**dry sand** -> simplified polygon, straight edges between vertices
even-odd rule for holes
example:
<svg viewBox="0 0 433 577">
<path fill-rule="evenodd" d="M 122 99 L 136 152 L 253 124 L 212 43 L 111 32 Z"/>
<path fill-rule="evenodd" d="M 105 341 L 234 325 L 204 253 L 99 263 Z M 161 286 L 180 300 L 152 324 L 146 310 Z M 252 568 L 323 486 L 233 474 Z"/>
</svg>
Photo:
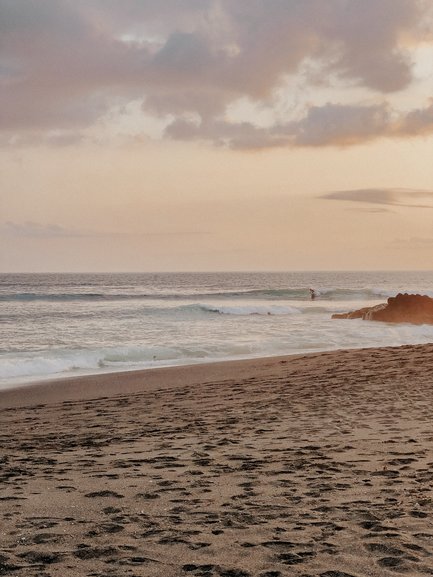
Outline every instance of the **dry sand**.
<svg viewBox="0 0 433 577">
<path fill-rule="evenodd" d="M 433 403 L 433 345 L 324 353 L 311 355 L 87 377 L 0 393 L 1 477 L 0 575 L 35 576 L 269 577 L 290 576 L 355 577 L 399 575 L 433 575 Z"/>
</svg>

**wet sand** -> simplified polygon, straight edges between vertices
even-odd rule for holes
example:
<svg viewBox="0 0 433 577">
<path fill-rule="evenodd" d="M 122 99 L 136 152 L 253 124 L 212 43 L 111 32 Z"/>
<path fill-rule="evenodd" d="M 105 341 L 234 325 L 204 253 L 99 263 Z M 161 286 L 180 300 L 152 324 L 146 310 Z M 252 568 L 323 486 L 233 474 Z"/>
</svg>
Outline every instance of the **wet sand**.
<svg viewBox="0 0 433 577">
<path fill-rule="evenodd" d="M 0 575 L 26 576 L 103 577 L 139 576 L 160 577 L 366 577 L 433 575 L 433 345 L 336 352 L 78 378 L 0 392 Z"/>
</svg>

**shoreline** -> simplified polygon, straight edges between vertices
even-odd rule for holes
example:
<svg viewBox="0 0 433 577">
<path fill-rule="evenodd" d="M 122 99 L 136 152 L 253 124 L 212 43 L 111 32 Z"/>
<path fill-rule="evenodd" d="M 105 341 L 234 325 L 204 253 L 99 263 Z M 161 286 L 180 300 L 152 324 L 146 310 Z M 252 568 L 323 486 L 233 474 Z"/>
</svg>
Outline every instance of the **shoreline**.
<svg viewBox="0 0 433 577">
<path fill-rule="evenodd" d="M 75 376 L 57 377 L 25 383 L 0 390 L 0 409 L 9 406 L 24 406 L 37 403 L 49 404 L 65 400 L 75 400 L 97 398 L 153 390 L 157 388 L 172 388 L 177 386 L 201 384 L 208 381 L 233 379 L 245 371 L 253 373 L 255 377 L 264 376 L 277 368 L 282 363 L 297 363 L 301 360 L 312 362 L 323 357 L 337 357 L 351 353 L 365 352 L 376 353 L 381 351 L 431 348 L 433 355 L 433 343 L 423 344 L 329 350 L 317 352 L 208 362 L 133 370 L 87 374 Z"/>
<path fill-rule="evenodd" d="M 0 409 L 5 399 L 18 399 L 22 396 L 33 399 L 34 395 L 40 395 L 44 402 L 90 398 L 96 397 L 99 393 L 103 396 L 137 392 L 141 390 L 151 390 L 157 386 L 170 388 L 185 384 L 200 384 L 211 378 L 223 379 L 230 378 L 233 372 L 243 368 L 258 369 L 286 360 L 320 355 L 338 351 L 323 351 L 315 353 L 307 353 L 237 359 L 188 364 L 109 372 L 83 374 L 57 377 L 13 385 L 4 389 L 0 389 Z M 170 383 L 166 383 L 165 379 L 170 379 Z M 104 386 L 103 391 L 97 386 Z"/>
</svg>

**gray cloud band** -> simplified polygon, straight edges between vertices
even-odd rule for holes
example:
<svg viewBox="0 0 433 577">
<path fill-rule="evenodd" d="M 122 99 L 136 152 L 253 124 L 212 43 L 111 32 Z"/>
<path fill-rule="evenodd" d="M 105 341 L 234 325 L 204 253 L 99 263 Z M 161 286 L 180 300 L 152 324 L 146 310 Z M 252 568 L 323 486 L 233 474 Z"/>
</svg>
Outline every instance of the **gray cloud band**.
<svg viewBox="0 0 433 577">
<path fill-rule="evenodd" d="M 329 200 L 347 201 L 359 203 L 366 203 L 375 205 L 390 206 L 396 206 L 414 208 L 424 208 L 433 209 L 433 191 L 427 190 L 388 189 L 380 188 L 375 189 L 360 189 L 336 191 L 321 195 L 318 198 Z M 427 202 L 419 203 L 420 198 Z"/>
<path fill-rule="evenodd" d="M 336 104 L 325 104 L 327 105 L 310 107 L 303 118 L 283 124 L 277 124 L 268 129 L 259 128 L 250 123 L 235 124 L 219 121 L 198 125 L 190 121 L 177 120 L 167 127 L 166 134 L 172 138 L 184 140 L 193 139 L 211 140 L 217 143 L 223 143 L 237 149 L 254 149 L 287 146 L 348 146 L 385 137 L 392 138 L 402 138 L 433 133 L 433 104 L 421 109 L 398 115 L 392 112 L 387 105 L 371 106 L 359 106 Z"/>
<path fill-rule="evenodd" d="M 433 133 L 433 104 L 395 118 L 385 104 L 370 106 L 331 104 L 309 107 L 302 118 L 290 118 L 267 129 L 259 128 L 253 123 L 236 123 L 223 120 L 228 105 L 243 97 L 272 104 L 273 94 L 287 77 L 297 74 L 306 61 L 316 62 L 323 83 L 331 76 L 349 85 L 358 84 L 376 94 L 385 95 L 411 86 L 412 65 L 401 38 L 414 44 L 433 39 L 430 27 L 432 3 L 422 0 L 260 0 L 165 0 L 100 0 L 88 1 L 45 0 L 38 2 L 23 0 L 0 0 L 0 127 L 7 135 L 31 133 L 44 137 L 49 130 L 75 131 L 90 126 L 114 106 L 141 99 L 145 110 L 153 114 L 175 116 L 165 133 L 169 138 L 206 140 L 236 148 L 252 149 L 273 146 L 304 146 L 349 145 L 383 136 L 404 137 Z M 185 119 L 193 113 L 198 122 Z"/>
</svg>

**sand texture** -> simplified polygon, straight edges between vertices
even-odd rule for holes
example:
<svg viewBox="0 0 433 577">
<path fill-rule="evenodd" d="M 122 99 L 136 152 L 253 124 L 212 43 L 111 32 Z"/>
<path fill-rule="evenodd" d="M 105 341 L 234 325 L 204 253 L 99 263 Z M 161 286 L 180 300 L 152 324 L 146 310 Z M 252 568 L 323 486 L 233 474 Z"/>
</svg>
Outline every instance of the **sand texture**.
<svg viewBox="0 0 433 577">
<path fill-rule="evenodd" d="M 433 575 L 433 345 L 425 345 L 329 353 L 87 378 L 0 393 L 0 524 L 0 575 L 26 576 L 99 577 L 143 576 L 162 577 L 372 577 Z"/>
</svg>

